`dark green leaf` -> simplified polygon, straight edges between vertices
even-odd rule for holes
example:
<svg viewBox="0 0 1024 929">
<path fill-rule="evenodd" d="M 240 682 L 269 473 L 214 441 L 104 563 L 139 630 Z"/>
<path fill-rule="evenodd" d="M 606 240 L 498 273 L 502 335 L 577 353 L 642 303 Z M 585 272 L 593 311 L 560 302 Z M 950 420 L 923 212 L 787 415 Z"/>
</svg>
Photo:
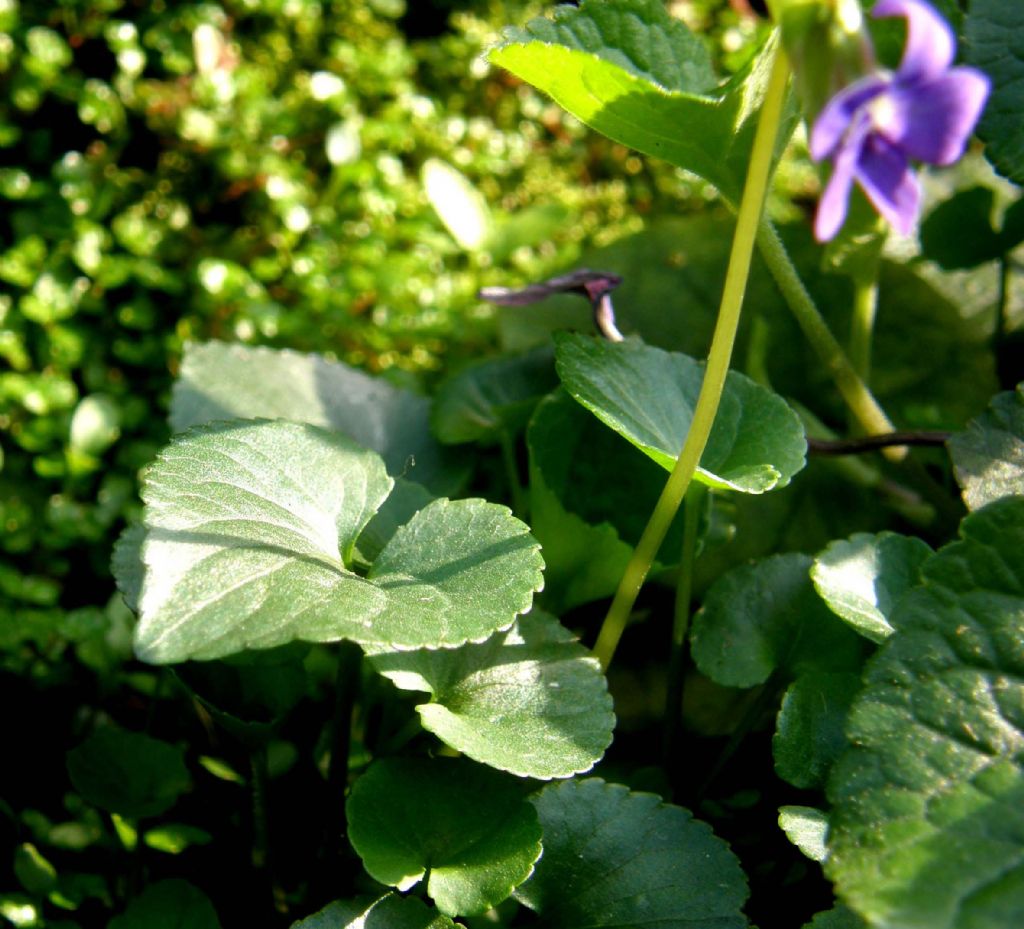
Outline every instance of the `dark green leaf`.
<svg viewBox="0 0 1024 929">
<path fill-rule="evenodd" d="M 593 778 L 550 785 L 533 798 L 543 830 L 544 853 L 530 880 L 516 891 L 516 897 L 540 915 L 546 925 L 564 927 L 618 927 L 672 929 L 745 929 L 747 922 L 740 911 L 748 893 L 743 872 L 727 845 L 685 809 L 664 804 L 654 795 L 629 792 L 626 788 Z"/>
<path fill-rule="evenodd" d="M 532 529 L 543 549 L 546 565 L 544 603 L 555 612 L 611 595 L 667 479 L 664 470 L 585 410 L 562 389 L 542 401 L 528 427 L 527 442 L 530 458 L 530 506 Z M 662 561 L 677 562 L 681 544 L 681 520 L 677 519 L 662 546 Z"/>
<path fill-rule="evenodd" d="M 921 244 L 925 256 L 935 261 L 946 270 L 970 268 L 999 257 L 1005 251 L 1001 239 L 993 228 L 994 192 L 981 186 L 959 192 L 932 211 L 920 225 Z"/>
<path fill-rule="evenodd" d="M 889 619 L 896 602 L 905 591 L 919 582 L 921 565 L 933 550 L 922 540 L 889 532 L 874 535 L 859 533 L 831 544 L 815 559 L 811 572 L 811 578 L 818 593 L 835 613 L 863 635 L 875 642 L 882 642 L 893 631 Z"/>
<path fill-rule="evenodd" d="M 844 726 L 849 708 L 861 685 L 859 674 L 851 672 L 811 672 L 800 675 L 786 691 L 778 716 L 772 746 L 776 772 L 780 777 L 796 787 L 810 789 L 824 786 L 827 773 L 846 745 Z"/>
<path fill-rule="evenodd" d="M 469 442 L 493 443 L 522 429 L 540 398 L 558 385 L 551 348 L 546 346 L 521 355 L 502 356 L 476 363 L 448 380 L 437 392 L 431 414 L 431 426 L 436 437 L 443 443 L 454 444 Z"/>
<path fill-rule="evenodd" d="M 847 731 L 852 746 L 833 768 L 829 791 L 832 807 L 827 868 L 842 898 L 872 925 L 937 929 L 1005 929 L 1024 920 L 1024 640 L 1020 627 L 1024 608 L 1024 498 L 1006 498 L 975 512 L 961 523 L 961 540 L 941 549 L 924 564 L 924 584 L 900 600 L 893 616 L 895 631 L 866 669 L 865 688 L 851 708 Z"/>
<path fill-rule="evenodd" d="M 390 653 L 372 657 L 372 665 L 402 689 L 430 692 L 432 700 L 417 707 L 423 726 L 454 748 L 480 762 L 518 775 L 544 779 L 567 776 L 590 769 L 610 743 L 614 718 L 606 683 L 598 665 L 555 618 L 534 610 L 511 628 L 481 644 L 452 649 Z"/>
<path fill-rule="evenodd" d="M 672 353 L 631 341 L 617 343 L 571 334 L 556 335 L 557 370 L 567 390 L 606 424 L 634 444 L 665 469 L 671 470 L 686 438 L 703 378 L 703 366 L 688 356 Z M 735 371 L 729 373 L 714 425 L 696 477 L 711 486 L 759 494 L 785 484 L 805 465 L 806 442 L 801 421 L 781 398 Z"/>
<path fill-rule="evenodd" d="M 176 432 L 216 420 L 240 418 L 288 419 L 338 431 L 382 456 L 392 477 L 404 476 L 425 485 L 438 494 L 450 494 L 461 486 L 467 469 L 437 445 L 428 429 L 429 400 L 338 362 L 331 362 L 319 356 L 288 351 L 212 342 L 187 346 L 171 402 L 170 423 Z"/>
<path fill-rule="evenodd" d="M 527 878 L 541 852 L 541 832 L 534 809 L 524 798 L 524 785 L 512 778 L 466 760 L 445 758 L 411 759 L 378 760 L 355 784 L 346 803 L 350 839 L 369 873 L 378 881 L 405 891 L 427 877 L 427 892 L 441 911 L 451 916 L 480 914 L 508 897 L 514 888 Z"/>
<path fill-rule="evenodd" d="M 182 793 L 188 789 L 190 783 L 182 749 L 143 734 L 130 732 L 111 725 L 96 730 L 82 743 L 67 753 L 67 767 L 72 783 L 87 801 L 105 810 L 131 819 L 157 815 L 171 808 Z"/>
<path fill-rule="evenodd" d="M 810 923 L 806 924 L 804 929 L 870 929 L 869 925 L 852 910 L 844 906 L 840 905 L 830 910 L 817 914 Z"/>
<path fill-rule="evenodd" d="M 973 510 L 1006 496 L 1024 493 L 1024 383 L 1014 391 L 1003 392 L 993 398 L 987 410 L 969 423 L 965 430 L 952 436 L 948 444 L 954 467 L 967 506 Z"/>
<path fill-rule="evenodd" d="M 858 669 L 862 654 L 861 639 L 831 612 L 815 591 L 808 576 L 812 561 L 808 556 L 794 553 L 774 556 L 733 570 L 722 576 L 709 590 L 693 622 L 691 634 L 692 654 L 699 669 L 718 683 L 733 687 L 751 687 L 766 682 L 771 675 L 781 673 L 790 678 L 809 671 L 836 671 Z"/>
<path fill-rule="evenodd" d="M 220 929 L 220 923 L 213 905 L 205 894 L 193 885 L 183 880 L 164 880 L 147 887 L 141 894 L 130 902 L 124 913 L 109 922 L 108 929 Z"/>
<path fill-rule="evenodd" d="M 987 143 L 986 154 L 1002 174 L 1019 184 L 1024 184 L 1024 125 L 1019 118 L 1024 101 L 1024 9 L 1019 4 L 996 0 L 972 0 L 965 22 L 965 54 L 967 61 L 985 71 L 992 81 L 992 90 L 978 129 L 979 134 Z"/>
</svg>

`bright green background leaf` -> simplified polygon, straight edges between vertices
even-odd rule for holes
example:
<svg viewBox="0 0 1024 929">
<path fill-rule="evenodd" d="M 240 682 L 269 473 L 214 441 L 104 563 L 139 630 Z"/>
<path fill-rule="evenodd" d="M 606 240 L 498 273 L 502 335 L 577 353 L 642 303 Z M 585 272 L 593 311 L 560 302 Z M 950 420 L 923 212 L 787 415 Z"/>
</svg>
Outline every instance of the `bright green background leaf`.
<svg viewBox="0 0 1024 929">
<path fill-rule="evenodd" d="M 524 785 L 508 776 L 466 760 L 446 758 L 380 759 L 355 784 L 346 803 L 350 840 L 371 876 L 384 883 L 405 891 L 427 876 L 427 892 L 441 911 L 451 916 L 480 914 L 508 897 L 514 888 L 527 878 L 541 852 L 541 832 L 534 809 L 524 798 Z"/>
</svg>

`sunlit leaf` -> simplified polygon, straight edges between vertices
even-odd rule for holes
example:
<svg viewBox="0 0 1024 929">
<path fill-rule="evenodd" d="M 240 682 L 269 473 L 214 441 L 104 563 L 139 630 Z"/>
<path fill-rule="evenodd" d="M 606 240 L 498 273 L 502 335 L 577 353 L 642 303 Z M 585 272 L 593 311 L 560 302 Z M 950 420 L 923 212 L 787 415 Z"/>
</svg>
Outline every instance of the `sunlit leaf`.
<svg viewBox="0 0 1024 929">
<path fill-rule="evenodd" d="M 969 423 L 964 431 L 952 435 L 948 444 L 958 481 L 962 488 L 964 499 L 970 509 L 975 510 L 988 503 L 1006 496 L 1024 493 L 1024 385 L 1019 385 L 1016 391 L 1008 391 L 997 394 L 992 400 L 987 410 Z"/>
<path fill-rule="evenodd" d="M 1020 619 L 1024 609 L 1024 499 L 1007 497 L 974 513 L 961 523 L 961 540 L 944 547 L 924 563 L 924 584 L 901 600 L 893 614 L 895 631 L 866 669 L 864 689 L 853 705 L 846 728 L 852 746 L 833 768 L 829 791 L 832 802 L 827 868 L 843 900 L 874 926 L 940 929 L 1001 929 L 1019 923 L 1024 914 L 1024 650 Z"/>
<path fill-rule="evenodd" d="M 363 903 L 346 901 L 336 901 L 329 904 L 319 912 L 292 924 L 291 929 L 454 929 L 455 925 L 449 917 L 431 910 L 421 901 L 414 897 L 405 897 L 391 893 L 380 898 L 367 906 Z"/>
<path fill-rule="evenodd" d="M 424 727 L 452 746 L 475 760 L 518 775 L 539 778 L 565 777 L 591 768 L 610 743 L 614 716 L 606 684 L 597 663 L 554 618 L 534 610 L 506 632 L 498 633 L 484 643 L 452 649 L 380 654 L 371 659 L 373 666 L 402 689 L 429 692 L 432 700 L 417 707 Z"/>
<path fill-rule="evenodd" d="M 826 855 L 826 839 L 828 827 L 828 820 L 826 814 L 815 808 L 799 806 L 784 806 L 779 809 L 779 824 L 791 842 L 799 848 L 802 853 L 812 860 L 819 862 L 823 861 Z"/>
<path fill-rule="evenodd" d="M 921 565 L 932 551 L 926 543 L 916 538 L 886 532 L 876 535 L 860 533 L 831 544 L 816 558 L 811 569 L 811 578 L 818 593 L 835 613 L 866 637 L 880 643 L 893 632 L 889 617 L 898 599 L 905 591 L 919 582 Z"/>
<path fill-rule="evenodd" d="M 445 758 L 411 758 L 378 760 L 355 784 L 346 803 L 350 839 L 371 877 L 405 891 L 427 877 L 427 892 L 442 912 L 452 916 L 480 914 L 508 897 L 512 890 L 528 876 L 541 852 L 541 832 L 534 809 L 524 798 L 524 785 L 510 777 L 465 760 Z"/>
</svg>

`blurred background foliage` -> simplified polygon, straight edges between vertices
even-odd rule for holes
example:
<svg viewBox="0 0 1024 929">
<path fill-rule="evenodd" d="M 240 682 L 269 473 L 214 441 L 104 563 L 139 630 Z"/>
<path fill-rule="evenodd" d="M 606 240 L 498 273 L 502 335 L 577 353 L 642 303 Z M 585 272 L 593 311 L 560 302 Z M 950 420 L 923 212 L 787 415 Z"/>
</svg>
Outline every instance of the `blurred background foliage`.
<svg viewBox="0 0 1024 929">
<path fill-rule="evenodd" d="M 126 654 L 128 621 L 108 579 L 111 542 L 135 507 L 138 471 L 164 442 L 166 396 L 184 340 L 217 338 L 319 351 L 418 388 L 494 343 L 498 334 L 491 311 L 474 297 L 484 283 L 513 284 L 566 268 L 585 250 L 639 230 L 652 212 L 686 212 L 707 204 L 701 185 L 592 135 L 535 91 L 488 67 L 480 55 L 502 27 L 542 11 L 535 1 L 253 0 L 212 3 L 124 0 L 0 1 L 0 541 L 0 650 L 9 666 L 47 665 L 72 642 L 84 662 L 102 668 Z M 685 4 L 695 26 L 711 25 L 723 68 L 738 66 L 755 26 L 721 3 Z"/>
</svg>

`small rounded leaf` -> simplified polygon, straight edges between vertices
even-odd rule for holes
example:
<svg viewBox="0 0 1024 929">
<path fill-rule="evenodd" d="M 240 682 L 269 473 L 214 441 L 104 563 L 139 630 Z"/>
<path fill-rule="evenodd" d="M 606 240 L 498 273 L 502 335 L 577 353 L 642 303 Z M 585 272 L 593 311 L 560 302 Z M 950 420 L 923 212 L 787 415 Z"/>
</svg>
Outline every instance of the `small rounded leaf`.
<svg viewBox="0 0 1024 929">
<path fill-rule="evenodd" d="M 383 883 L 405 891 L 427 877 L 427 892 L 442 912 L 451 916 L 481 914 L 507 898 L 515 887 L 527 878 L 541 852 L 541 833 L 533 807 L 524 799 L 524 785 L 503 774 L 462 759 L 410 759 L 377 760 L 355 784 L 346 803 L 349 826 L 349 838 L 371 876 Z"/>
<path fill-rule="evenodd" d="M 999 393 L 991 401 L 988 409 L 969 423 L 964 431 L 953 435 L 948 443 L 957 479 L 962 489 L 964 500 L 970 510 L 974 510 L 1003 497 L 1018 494 L 1024 494 L 1024 383 L 1015 390 Z"/>
<path fill-rule="evenodd" d="M 375 901 L 368 907 L 363 903 L 352 901 L 334 901 L 315 914 L 292 924 L 291 929 L 455 929 L 455 925 L 450 918 L 430 909 L 421 901 L 413 897 L 404 897 L 390 893 Z"/>
<path fill-rule="evenodd" d="M 220 929 L 221 925 L 214 908 L 208 897 L 196 887 L 183 880 L 172 879 L 161 881 L 148 887 L 137 897 L 130 902 L 124 913 L 110 921 L 107 929 L 181 929 L 186 926 L 190 929 Z"/>
</svg>

